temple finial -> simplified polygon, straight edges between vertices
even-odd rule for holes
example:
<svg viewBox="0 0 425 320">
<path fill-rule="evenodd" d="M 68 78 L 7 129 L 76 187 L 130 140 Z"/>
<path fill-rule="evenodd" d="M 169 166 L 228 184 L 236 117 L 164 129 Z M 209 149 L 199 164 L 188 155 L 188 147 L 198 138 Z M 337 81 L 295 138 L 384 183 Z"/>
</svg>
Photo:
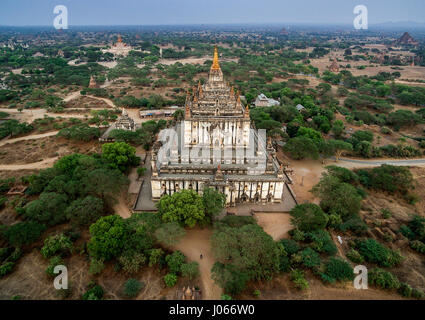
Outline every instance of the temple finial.
<svg viewBox="0 0 425 320">
<path fill-rule="evenodd" d="M 250 117 L 249 109 L 249 105 L 247 103 L 245 111 L 245 117 L 248 118 Z"/>
<path fill-rule="evenodd" d="M 220 68 L 218 58 L 218 50 L 216 45 L 215 48 L 213 62 L 211 69 L 214 70 L 219 70 Z"/>
<path fill-rule="evenodd" d="M 186 118 L 190 118 L 190 112 L 189 103 L 186 104 L 186 109 L 185 116 Z"/>
</svg>

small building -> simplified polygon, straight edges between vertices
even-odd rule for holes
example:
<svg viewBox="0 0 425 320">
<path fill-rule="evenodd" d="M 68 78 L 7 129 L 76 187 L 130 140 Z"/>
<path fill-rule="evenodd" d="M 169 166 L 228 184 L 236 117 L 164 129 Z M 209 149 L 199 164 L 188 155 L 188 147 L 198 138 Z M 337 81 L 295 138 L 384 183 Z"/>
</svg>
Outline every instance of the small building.
<svg viewBox="0 0 425 320">
<path fill-rule="evenodd" d="M 256 99 L 254 104 L 255 104 L 256 107 L 268 107 L 280 105 L 280 101 L 269 98 L 265 95 L 262 92 Z"/>
<path fill-rule="evenodd" d="M 339 73 L 339 66 L 336 59 L 335 57 L 331 65 L 328 67 L 329 71 L 333 72 L 334 73 Z"/>
<path fill-rule="evenodd" d="M 113 142 L 114 140 L 115 139 L 109 137 L 110 134 L 112 130 L 116 129 L 123 130 L 134 131 L 136 130 L 136 126 L 134 120 L 128 116 L 128 114 L 123 107 L 122 114 L 117 120 L 117 121 L 108 128 L 99 139 L 100 142 Z"/>
<path fill-rule="evenodd" d="M 140 118 L 150 118 L 154 119 L 155 118 L 163 118 L 172 117 L 174 113 L 177 109 L 180 109 L 176 106 L 172 106 L 172 107 L 164 109 L 148 110 L 140 110 L 139 112 Z"/>
</svg>

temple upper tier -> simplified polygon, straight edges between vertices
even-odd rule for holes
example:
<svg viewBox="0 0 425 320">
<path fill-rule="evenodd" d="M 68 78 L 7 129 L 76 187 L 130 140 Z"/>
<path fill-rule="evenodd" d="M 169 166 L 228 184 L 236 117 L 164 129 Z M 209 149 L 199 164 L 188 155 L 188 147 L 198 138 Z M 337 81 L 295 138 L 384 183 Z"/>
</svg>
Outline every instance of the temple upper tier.
<svg viewBox="0 0 425 320">
<path fill-rule="evenodd" d="M 198 83 L 198 86 L 195 86 L 192 91 L 192 95 L 187 92 L 186 103 L 186 118 L 201 116 L 218 117 L 225 116 L 244 117 L 249 116 L 249 111 L 242 105 L 239 94 L 239 91 L 235 93 L 234 87 L 225 82 L 223 74 L 219 64 L 218 51 L 216 46 L 215 49 L 213 61 L 210 70 L 209 77 L 205 84 Z"/>
</svg>

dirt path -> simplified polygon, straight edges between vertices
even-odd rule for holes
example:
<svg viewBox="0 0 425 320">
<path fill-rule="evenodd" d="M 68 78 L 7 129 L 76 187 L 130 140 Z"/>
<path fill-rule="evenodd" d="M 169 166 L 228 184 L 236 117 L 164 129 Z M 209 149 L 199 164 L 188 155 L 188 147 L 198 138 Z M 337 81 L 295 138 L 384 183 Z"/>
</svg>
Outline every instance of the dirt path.
<svg viewBox="0 0 425 320">
<path fill-rule="evenodd" d="M 16 138 L 10 139 L 4 139 L 0 141 L 0 146 L 7 145 L 5 144 L 13 143 L 21 141 L 30 140 L 40 139 L 46 137 L 54 136 L 60 131 L 53 131 L 49 132 L 41 134 L 30 135 Z"/>
<path fill-rule="evenodd" d="M 44 169 L 52 166 L 54 162 L 59 158 L 57 157 L 53 157 L 55 158 L 49 158 L 38 162 L 26 164 L 12 165 L 14 164 L 8 165 L 0 165 L 0 170 L 11 171 L 23 170 L 34 169 Z"/>
<path fill-rule="evenodd" d="M 202 298 L 205 300 L 219 300 L 222 293 L 222 289 L 214 283 L 211 277 L 211 269 L 215 261 L 210 246 L 210 238 L 212 234 L 212 230 L 206 229 L 195 229 L 191 230 L 187 230 L 186 236 L 172 249 L 179 250 L 187 257 L 189 261 L 195 261 L 199 263 L 200 271 L 200 277 L 202 292 Z M 200 259 L 200 254 L 202 253 L 203 257 L 204 258 Z"/>
<path fill-rule="evenodd" d="M 117 214 L 121 216 L 122 218 L 126 219 L 131 217 L 131 213 L 132 214 L 125 201 L 124 195 L 123 195 L 119 197 L 118 202 L 114 205 L 113 209 L 114 207 L 115 214 Z"/>
</svg>

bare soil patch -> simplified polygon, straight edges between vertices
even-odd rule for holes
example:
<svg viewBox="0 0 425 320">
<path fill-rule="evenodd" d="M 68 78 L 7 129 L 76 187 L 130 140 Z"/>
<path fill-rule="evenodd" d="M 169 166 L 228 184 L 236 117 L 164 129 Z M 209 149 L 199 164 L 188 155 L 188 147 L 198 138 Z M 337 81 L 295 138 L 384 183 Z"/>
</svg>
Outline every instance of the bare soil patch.
<svg viewBox="0 0 425 320">
<path fill-rule="evenodd" d="M 264 231 L 272 237 L 276 241 L 288 237 L 288 231 L 294 228 L 293 227 L 290 222 L 291 215 L 285 213 L 256 213 L 254 216 L 257 221 L 258 225 L 262 227 Z"/>
</svg>

